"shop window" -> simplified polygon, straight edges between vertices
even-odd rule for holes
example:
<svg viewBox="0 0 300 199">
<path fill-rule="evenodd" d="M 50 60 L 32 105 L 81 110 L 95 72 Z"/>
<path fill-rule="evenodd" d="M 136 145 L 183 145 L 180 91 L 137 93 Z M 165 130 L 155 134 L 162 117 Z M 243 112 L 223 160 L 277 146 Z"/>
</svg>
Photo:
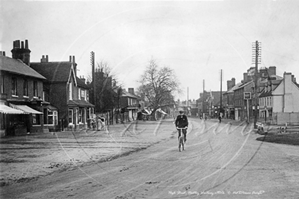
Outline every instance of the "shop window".
<svg viewBox="0 0 300 199">
<path fill-rule="evenodd" d="M 35 114 L 32 114 L 32 121 L 33 125 L 40 125 L 40 119 L 39 115 Z"/>
</svg>

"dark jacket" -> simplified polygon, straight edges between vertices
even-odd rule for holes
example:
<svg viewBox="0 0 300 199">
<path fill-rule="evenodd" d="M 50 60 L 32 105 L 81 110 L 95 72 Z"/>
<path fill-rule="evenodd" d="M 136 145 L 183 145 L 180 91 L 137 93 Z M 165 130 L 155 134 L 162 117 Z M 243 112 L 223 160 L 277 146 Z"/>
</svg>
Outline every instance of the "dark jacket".
<svg viewBox="0 0 300 199">
<path fill-rule="evenodd" d="M 178 115 L 175 121 L 175 125 L 176 127 L 181 128 L 188 127 L 188 120 L 186 115 Z"/>
</svg>

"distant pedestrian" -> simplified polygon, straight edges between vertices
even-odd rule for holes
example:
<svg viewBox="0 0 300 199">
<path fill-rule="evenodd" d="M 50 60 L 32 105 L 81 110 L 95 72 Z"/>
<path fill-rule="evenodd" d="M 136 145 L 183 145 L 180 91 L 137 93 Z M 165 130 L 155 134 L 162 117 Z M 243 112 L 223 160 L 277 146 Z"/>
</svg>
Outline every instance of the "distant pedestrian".
<svg viewBox="0 0 300 199">
<path fill-rule="evenodd" d="M 218 120 L 219 118 L 219 123 L 221 123 L 221 118 L 222 120 L 221 115 L 219 115 L 219 116 Z"/>
</svg>

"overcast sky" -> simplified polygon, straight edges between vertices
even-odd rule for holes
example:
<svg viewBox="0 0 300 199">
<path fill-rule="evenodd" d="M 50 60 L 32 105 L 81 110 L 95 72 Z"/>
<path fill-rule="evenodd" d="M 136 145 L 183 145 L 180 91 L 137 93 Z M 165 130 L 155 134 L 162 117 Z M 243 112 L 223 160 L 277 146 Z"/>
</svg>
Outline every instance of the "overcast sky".
<svg viewBox="0 0 300 199">
<path fill-rule="evenodd" d="M 244 73 L 252 65 L 252 43 L 257 40 L 262 43 L 262 62 L 259 67 L 277 66 L 277 75 L 282 76 L 284 72 L 292 72 L 299 82 L 299 0 L 250 0 L 198 1 L 185 2 L 171 1 L 147 1 L 137 2 L 115 1 L 109 2 L 95 1 L 11 1 L 1 0 L 1 50 L 6 51 L 6 55 L 11 57 L 11 51 L 14 40 L 23 40 L 28 39 L 31 52 L 31 62 L 38 62 L 43 55 L 49 55 L 49 61 L 67 61 L 70 55 L 74 55 L 78 66 L 78 76 L 91 77 L 90 52 L 94 50 L 96 62 L 104 61 L 108 63 L 119 82 L 123 84 L 125 88 L 131 87 L 138 88 L 137 81 L 152 57 L 161 66 L 173 68 L 180 82 L 183 93 L 177 98 L 186 99 L 186 91 L 189 86 L 189 98 L 194 100 L 198 98 L 203 89 L 203 79 L 205 79 L 205 90 L 220 91 L 220 70 L 223 69 L 223 91 L 226 90 L 226 81 L 234 77 L 237 83 L 241 81 Z"/>
</svg>

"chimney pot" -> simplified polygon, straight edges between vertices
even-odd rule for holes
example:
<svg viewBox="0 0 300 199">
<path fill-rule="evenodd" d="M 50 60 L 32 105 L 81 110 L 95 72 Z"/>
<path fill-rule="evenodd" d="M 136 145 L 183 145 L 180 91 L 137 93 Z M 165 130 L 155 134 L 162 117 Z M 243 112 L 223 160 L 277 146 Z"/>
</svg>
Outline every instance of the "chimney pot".
<svg viewBox="0 0 300 199">
<path fill-rule="evenodd" d="M 48 59 L 48 55 L 46 55 L 46 62 L 50 61 Z"/>
<path fill-rule="evenodd" d="M 28 44 L 28 40 L 25 40 L 25 49 L 29 49 Z"/>
<path fill-rule="evenodd" d="M 21 41 L 21 48 L 24 49 L 24 43 L 25 42 Z"/>
<path fill-rule="evenodd" d="M 72 62 L 72 56 L 70 54 L 69 58 L 69 62 Z"/>
<path fill-rule="evenodd" d="M 16 40 L 15 42 L 16 44 L 15 43 L 16 48 L 20 48 L 20 40 Z"/>
</svg>

